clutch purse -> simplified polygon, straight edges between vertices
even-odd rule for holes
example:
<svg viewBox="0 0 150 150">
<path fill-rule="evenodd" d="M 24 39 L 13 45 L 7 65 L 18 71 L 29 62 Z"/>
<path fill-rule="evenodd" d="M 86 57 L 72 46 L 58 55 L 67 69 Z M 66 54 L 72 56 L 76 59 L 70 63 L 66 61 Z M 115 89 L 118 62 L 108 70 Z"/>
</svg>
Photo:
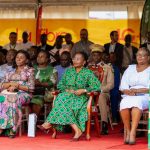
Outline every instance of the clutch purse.
<svg viewBox="0 0 150 150">
<path fill-rule="evenodd" d="M 4 90 L 0 93 L 3 95 L 0 95 L 0 102 L 4 102 L 5 100 L 5 98 L 8 102 L 12 103 L 15 103 L 16 102 L 18 98 L 17 97 L 17 92 L 10 92 L 5 89 L 6 90 Z"/>
</svg>

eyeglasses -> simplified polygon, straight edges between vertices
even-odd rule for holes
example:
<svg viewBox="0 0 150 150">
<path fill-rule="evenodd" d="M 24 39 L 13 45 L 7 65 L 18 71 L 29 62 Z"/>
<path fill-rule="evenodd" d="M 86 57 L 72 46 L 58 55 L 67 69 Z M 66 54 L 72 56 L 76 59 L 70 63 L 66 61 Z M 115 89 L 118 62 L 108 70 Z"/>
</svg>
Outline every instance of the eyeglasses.
<svg viewBox="0 0 150 150">
<path fill-rule="evenodd" d="M 144 58 L 147 57 L 147 54 L 141 55 L 143 54 L 136 54 L 136 57 L 140 57 Z"/>
</svg>

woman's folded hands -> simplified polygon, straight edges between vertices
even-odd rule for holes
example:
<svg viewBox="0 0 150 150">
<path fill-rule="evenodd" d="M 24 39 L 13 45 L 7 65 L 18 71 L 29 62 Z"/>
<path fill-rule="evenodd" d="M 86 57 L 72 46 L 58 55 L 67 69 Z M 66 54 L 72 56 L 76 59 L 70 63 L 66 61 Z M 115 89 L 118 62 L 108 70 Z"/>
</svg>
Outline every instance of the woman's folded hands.
<svg viewBox="0 0 150 150">
<path fill-rule="evenodd" d="M 80 89 L 76 90 L 70 89 L 68 90 L 67 88 L 66 92 L 72 93 L 78 96 L 82 95 L 82 94 L 86 93 L 86 90 L 84 89 Z"/>
</svg>

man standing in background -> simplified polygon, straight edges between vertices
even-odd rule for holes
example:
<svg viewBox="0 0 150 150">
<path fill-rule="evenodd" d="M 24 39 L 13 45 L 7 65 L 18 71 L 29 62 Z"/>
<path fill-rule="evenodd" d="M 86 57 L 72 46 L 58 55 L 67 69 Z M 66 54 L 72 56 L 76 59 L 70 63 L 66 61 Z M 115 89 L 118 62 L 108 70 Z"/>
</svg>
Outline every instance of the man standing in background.
<svg viewBox="0 0 150 150">
<path fill-rule="evenodd" d="M 71 56 L 73 57 L 76 52 L 81 51 L 86 53 L 89 58 L 91 52 L 89 46 L 94 43 L 88 40 L 88 33 L 87 29 L 81 29 L 80 34 L 80 41 L 79 41 L 76 43 L 74 45 L 71 52 Z"/>
<path fill-rule="evenodd" d="M 10 43 L 9 43 L 4 46 L 3 45 L 3 49 L 10 50 L 11 49 L 20 50 L 21 48 L 20 44 L 18 43 L 17 42 L 17 33 L 15 32 L 11 32 L 9 35 L 9 37 Z"/>
<path fill-rule="evenodd" d="M 104 44 L 105 49 L 105 53 L 110 54 L 112 52 L 114 52 L 116 56 L 116 58 L 115 65 L 119 67 L 120 70 L 122 70 L 122 66 L 123 54 L 123 48 L 124 46 L 122 44 L 118 43 L 118 40 L 119 36 L 117 31 L 112 31 L 110 34 L 111 42 L 106 44 Z"/>
</svg>

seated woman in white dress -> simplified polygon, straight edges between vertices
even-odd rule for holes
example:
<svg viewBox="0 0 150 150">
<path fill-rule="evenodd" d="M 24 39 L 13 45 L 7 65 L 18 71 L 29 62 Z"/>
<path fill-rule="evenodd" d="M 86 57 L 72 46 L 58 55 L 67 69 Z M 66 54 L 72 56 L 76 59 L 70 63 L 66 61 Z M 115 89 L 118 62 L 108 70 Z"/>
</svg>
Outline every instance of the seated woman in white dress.
<svg viewBox="0 0 150 150">
<path fill-rule="evenodd" d="M 132 145 L 135 144 L 136 132 L 137 127 L 141 116 L 142 110 L 147 109 L 148 107 L 149 93 L 148 95 L 149 89 L 150 71 L 149 60 L 150 56 L 150 52 L 145 48 L 140 48 L 137 53 L 136 55 L 137 63 L 136 65 L 130 65 L 124 73 L 121 82 L 120 89 L 122 93 L 123 93 L 122 98 L 120 105 L 120 112 L 124 125 L 124 143 Z M 132 122 L 130 125 L 130 121 L 132 120 Z"/>
</svg>

